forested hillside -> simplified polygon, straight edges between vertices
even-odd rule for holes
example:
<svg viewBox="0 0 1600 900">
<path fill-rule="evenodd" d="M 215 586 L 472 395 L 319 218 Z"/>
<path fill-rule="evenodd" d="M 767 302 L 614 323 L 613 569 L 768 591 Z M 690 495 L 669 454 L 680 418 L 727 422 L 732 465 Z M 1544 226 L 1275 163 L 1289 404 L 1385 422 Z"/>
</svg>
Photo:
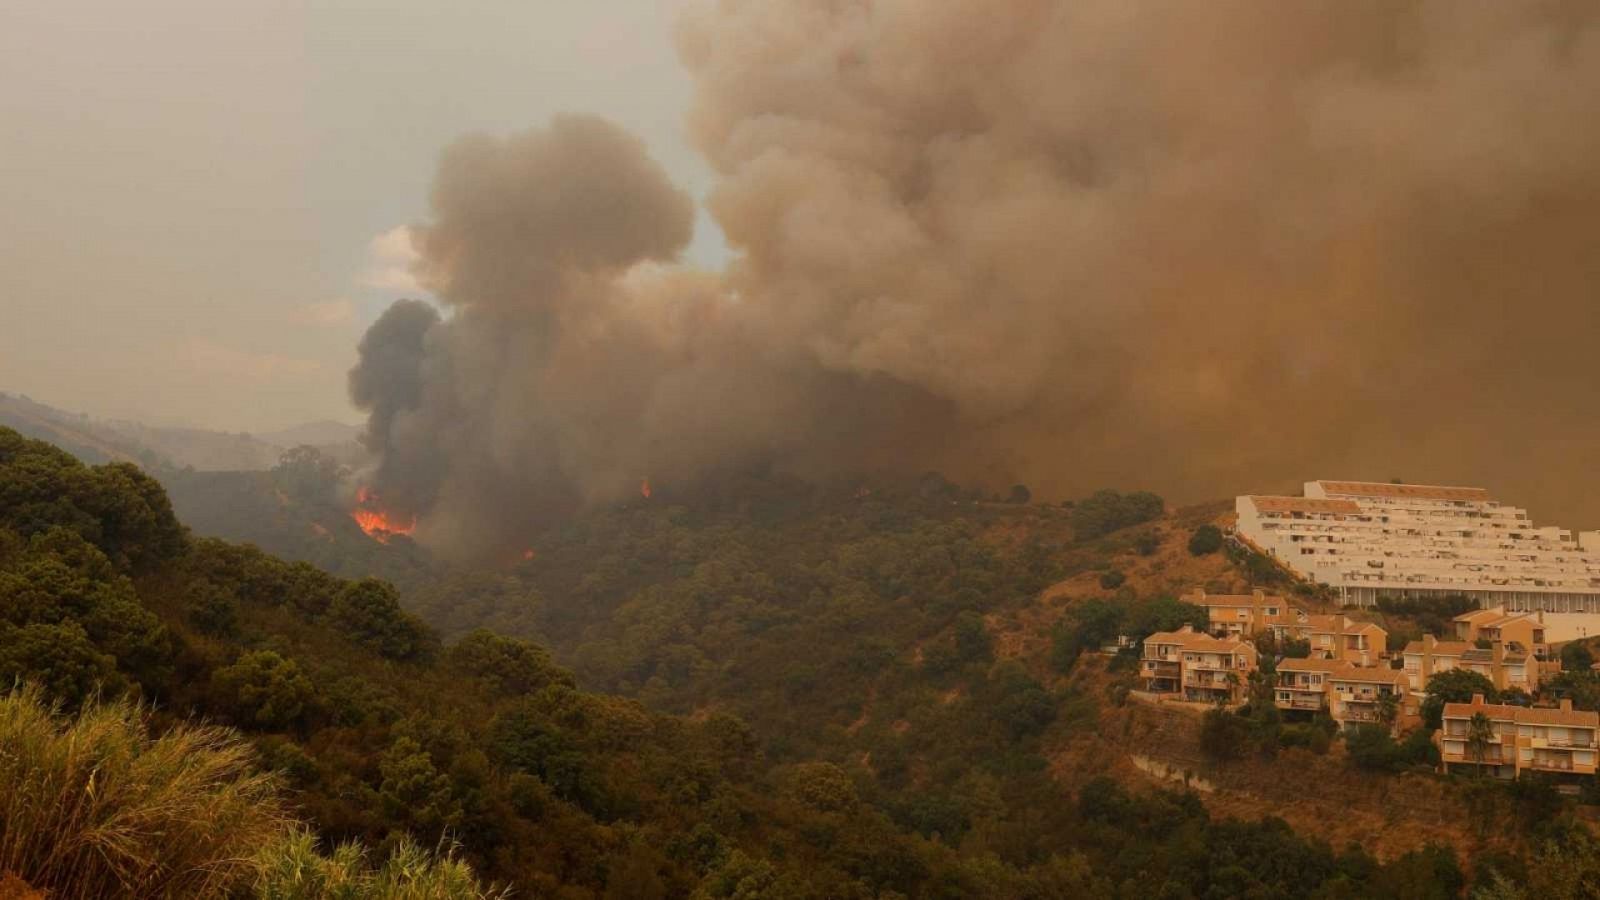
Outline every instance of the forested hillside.
<svg viewBox="0 0 1600 900">
<path fill-rule="evenodd" d="M 0 429 L 0 680 L 30 682 L 70 713 L 99 697 L 149 701 L 153 735 L 199 718 L 237 729 L 291 789 L 289 809 L 329 846 L 358 839 L 381 857 L 404 838 L 429 848 L 448 838 L 481 877 L 538 897 L 1450 897 L 1471 876 L 1484 886 L 1509 868 L 1463 867 L 1449 848 L 1424 848 L 1382 861 L 1355 845 L 1334 847 L 1296 833 L 1262 809 L 1221 821 L 1192 793 L 1095 777 L 1094 760 L 1078 760 L 1085 777 L 1062 781 L 1059 754 L 1091 739 L 1116 717 L 1117 694 L 1098 682 L 1062 678 L 1048 646 L 1025 650 L 1014 633 L 1053 583 L 1083 584 L 1120 604 L 1134 628 L 1167 627 L 1194 617 L 1194 609 L 1133 586 L 1231 571 L 1220 555 L 1184 560 L 1189 521 L 1161 517 L 1148 496 L 1101 494 L 1068 508 L 987 502 L 932 477 L 905 484 L 826 488 L 763 477 L 697 498 L 662 496 L 595 513 L 529 538 L 533 556 L 493 572 L 443 567 L 400 537 L 385 545 L 314 523 L 339 511 L 319 485 L 289 477 L 323 470 L 282 468 L 262 482 L 233 482 L 242 511 L 276 508 L 263 543 L 279 531 L 370 551 L 343 564 L 400 574 L 404 593 L 376 578 L 340 579 L 309 564 L 186 532 L 159 485 L 131 465 L 86 467 L 56 449 Z"/>
</svg>

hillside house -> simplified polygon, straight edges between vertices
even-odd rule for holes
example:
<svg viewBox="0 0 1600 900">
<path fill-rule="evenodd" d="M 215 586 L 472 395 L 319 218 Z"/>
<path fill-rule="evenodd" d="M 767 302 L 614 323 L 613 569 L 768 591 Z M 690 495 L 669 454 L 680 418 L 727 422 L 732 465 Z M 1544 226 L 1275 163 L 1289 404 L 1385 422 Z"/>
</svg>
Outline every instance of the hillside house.
<svg viewBox="0 0 1600 900">
<path fill-rule="evenodd" d="M 1186 700 L 1234 705 L 1243 701 L 1249 674 L 1257 669 L 1258 653 L 1250 642 L 1233 637 L 1218 638 L 1195 631 L 1191 626 L 1186 625 L 1174 632 L 1157 632 L 1144 640 L 1141 673 L 1146 690 L 1156 694 L 1176 695 Z"/>
<path fill-rule="evenodd" d="M 1482 771 L 1499 778 L 1513 778 L 1530 771 L 1574 778 L 1583 776 L 1594 777 L 1596 771 L 1597 733 L 1600 729 L 1600 713 L 1572 710 L 1571 700 L 1563 700 L 1558 708 L 1527 707 L 1486 703 L 1482 695 L 1475 695 L 1470 703 L 1447 703 L 1443 709 L 1442 727 L 1434 738 L 1441 752 L 1441 771 Z M 1488 726 L 1480 741 L 1474 723 L 1479 715 Z"/>
</svg>

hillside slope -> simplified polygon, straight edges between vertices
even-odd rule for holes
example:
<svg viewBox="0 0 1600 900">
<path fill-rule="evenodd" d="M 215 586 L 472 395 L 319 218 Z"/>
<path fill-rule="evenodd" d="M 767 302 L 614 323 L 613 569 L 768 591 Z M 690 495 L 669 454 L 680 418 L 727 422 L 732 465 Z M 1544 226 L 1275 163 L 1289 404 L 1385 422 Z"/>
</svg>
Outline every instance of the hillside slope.
<svg viewBox="0 0 1600 900">
<path fill-rule="evenodd" d="M 482 601 L 540 584 L 594 604 L 585 610 L 535 597 L 533 622 L 570 643 L 587 681 L 615 683 L 683 716 L 665 715 L 635 701 L 584 690 L 537 645 L 478 631 L 448 646 L 398 607 L 396 591 L 378 580 L 347 581 L 246 548 L 185 535 L 157 485 L 131 466 L 84 467 L 54 449 L 0 429 L 0 588 L 11 601 L 0 624 L 0 678 L 34 680 L 71 706 L 96 690 L 144 696 L 159 703 L 158 726 L 202 716 L 240 728 L 298 790 L 300 811 L 330 839 L 360 837 L 378 846 L 408 834 L 426 843 L 451 833 L 479 871 L 537 897 L 1017 897 L 1144 896 L 1153 877 L 1173 896 L 1447 896 L 1396 888 L 1461 878 L 1452 854 L 1425 846 L 1381 864 L 1361 849 L 1333 850 L 1239 804 L 1242 820 L 1219 816 L 1223 806 L 1132 774 L 1108 728 L 1142 729 L 1093 678 L 1044 675 L 1035 659 L 998 654 L 985 617 L 1021 615 L 1052 585 L 1148 543 L 1126 528 L 1076 542 L 1072 511 L 959 502 L 916 494 L 782 491 L 697 507 L 635 504 L 542 536 L 541 556 L 501 575 L 453 573 L 477 593 L 424 585 L 482 618 Z M 1183 519 L 1155 522 L 1177 541 Z"/>
</svg>

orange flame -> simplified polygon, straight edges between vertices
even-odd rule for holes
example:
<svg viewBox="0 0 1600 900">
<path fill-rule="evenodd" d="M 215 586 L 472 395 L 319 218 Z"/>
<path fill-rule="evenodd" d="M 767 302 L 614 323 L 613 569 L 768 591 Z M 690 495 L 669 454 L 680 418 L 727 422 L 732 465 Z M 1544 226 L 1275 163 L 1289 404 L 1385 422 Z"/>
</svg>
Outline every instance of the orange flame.
<svg viewBox="0 0 1600 900">
<path fill-rule="evenodd" d="M 652 497 L 652 489 L 648 478 L 641 478 L 640 493 L 643 498 L 648 499 Z"/>
<path fill-rule="evenodd" d="M 414 532 L 416 523 L 413 517 L 403 522 L 381 508 L 376 493 L 364 486 L 357 491 L 357 507 L 351 511 L 352 518 L 366 534 L 381 543 L 387 543 L 393 535 L 409 535 Z"/>
</svg>

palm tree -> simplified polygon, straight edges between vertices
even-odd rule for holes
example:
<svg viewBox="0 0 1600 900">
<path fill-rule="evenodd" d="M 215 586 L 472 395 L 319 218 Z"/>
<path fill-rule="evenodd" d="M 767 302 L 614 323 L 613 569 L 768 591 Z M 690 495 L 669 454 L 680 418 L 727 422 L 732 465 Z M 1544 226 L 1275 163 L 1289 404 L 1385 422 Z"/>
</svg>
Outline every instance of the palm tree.
<svg viewBox="0 0 1600 900">
<path fill-rule="evenodd" d="M 1399 703 L 1398 696 L 1391 692 L 1385 692 L 1380 695 L 1377 706 L 1376 713 L 1377 719 L 1385 728 L 1392 729 L 1399 712 Z"/>
<path fill-rule="evenodd" d="M 1482 773 L 1482 766 L 1492 745 L 1494 734 L 1493 725 L 1490 719 L 1481 711 L 1473 715 L 1469 722 L 1466 741 L 1466 747 L 1473 758 L 1479 765 L 1478 771 Z"/>
</svg>

